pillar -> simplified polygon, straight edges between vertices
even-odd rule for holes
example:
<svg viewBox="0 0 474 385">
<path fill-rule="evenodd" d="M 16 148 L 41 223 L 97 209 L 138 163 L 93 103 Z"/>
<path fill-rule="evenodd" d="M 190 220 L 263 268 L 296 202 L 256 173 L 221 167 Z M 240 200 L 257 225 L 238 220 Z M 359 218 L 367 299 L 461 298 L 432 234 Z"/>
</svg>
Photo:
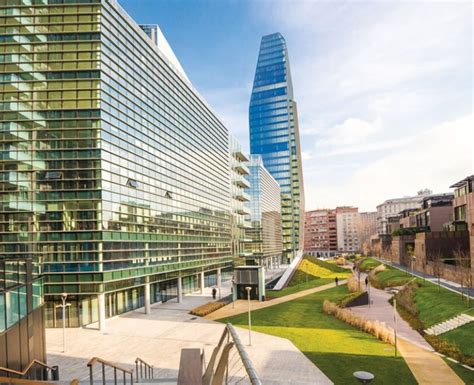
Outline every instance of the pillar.
<svg viewBox="0 0 474 385">
<path fill-rule="evenodd" d="M 200 272 L 202 273 L 199 273 L 200 279 L 200 293 L 203 294 L 204 292 L 205 281 L 204 276 L 204 272 Z"/>
<path fill-rule="evenodd" d="M 221 268 L 218 268 L 217 271 L 217 283 L 218 297 L 221 298 L 222 298 L 221 292 L 222 284 L 222 277 Z"/>
<path fill-rule="evenodd" d="M 145 314 L 151 314 L 150 294 L 150 283 L 146 283 L 144 287 L 144 300 Z"/>
<path fill-rule="evenodd" d="M 101 293 L 99 294 L 98 295 L 99 317 L 99 330 L 103 333 L 106 329 L 106 314 L 105 297 L 105 293 Z"/>
<path fill-rule="evenodd" d="M 180 303 L 182 302 L 183 295 L 182 284 L 182 277 L 178 277 L 177 280 L 177 302 Z"/>
</svg>

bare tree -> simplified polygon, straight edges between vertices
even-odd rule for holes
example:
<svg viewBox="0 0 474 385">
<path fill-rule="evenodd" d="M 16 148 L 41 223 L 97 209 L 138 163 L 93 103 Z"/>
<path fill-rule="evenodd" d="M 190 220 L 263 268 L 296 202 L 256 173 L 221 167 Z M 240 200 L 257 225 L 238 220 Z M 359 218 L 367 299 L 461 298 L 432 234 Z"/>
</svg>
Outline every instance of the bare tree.
<svg viewBox="0 0 474 385">
<path fill-rule="evenodd" d="M 433 266 L 433 270 L 434 274 L 438 279 L 438 291 L 440 291 L 440 286 L 441 288 L 440 281 L 441 273 L 443 265 L 443 260 L 444 258 L 440 251 L 438 251 L 432 255 Z"/>
<path fill-rule="evenodd" d="M 472 286 L 472 281 L 471 283 L 472 277 L 471 272 L 470 259 L 469 255 L 463 250 L 459 246 L 453 253 L 457 269 L 459 269 L 459 273 L 461 286 L 461 300 L 465 299 L 464 298 L 464 289 L 466 289 L 466 299 L 469 307 L 470 301 L 470 289 Z"/>
</svg>

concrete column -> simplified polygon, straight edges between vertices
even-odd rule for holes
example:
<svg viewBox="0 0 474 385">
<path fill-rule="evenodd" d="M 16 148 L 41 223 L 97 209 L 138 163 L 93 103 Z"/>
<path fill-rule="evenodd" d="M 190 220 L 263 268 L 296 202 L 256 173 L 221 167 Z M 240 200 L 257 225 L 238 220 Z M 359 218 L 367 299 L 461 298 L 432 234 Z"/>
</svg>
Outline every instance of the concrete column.
<svg viewBox="0 0 474 385">
<path fill-rule="evenodd" d="M 182 284 L 182 277 L 178 277 L 177 280 L 177 302 L 180 303 L 182 302 L 183 295 Z"/>
<path fill-rule="evenodd" d="M 200 272 L 202 273 L 199 273 L 200 279 L 200 293 L 203 294 L 204 292 L 205 281 L 204 276 L 204 272 Z"/>
<path fill-rule="evenodd" d="M 150 283 L 146 283 L 144 287 L 144 300 L 145 314 L 150 314 L 151 312 L 150 290 Z"/>
<path fill-rule="evenodd" d="M 217 271 L 217 283 L 218 297 L 221 298 L 222 298 L 221 292 L 222 284 L 222 275 L 221 268 L 218 268 Z"/>
<path fill-rule="evenodd" d="M 98 295 L 99 317 L 99 330 L 103 333 L 106 329 L 106 314 L 105 297 L 105 293 L 101 293 L 99 294 Z"/>
</svg>

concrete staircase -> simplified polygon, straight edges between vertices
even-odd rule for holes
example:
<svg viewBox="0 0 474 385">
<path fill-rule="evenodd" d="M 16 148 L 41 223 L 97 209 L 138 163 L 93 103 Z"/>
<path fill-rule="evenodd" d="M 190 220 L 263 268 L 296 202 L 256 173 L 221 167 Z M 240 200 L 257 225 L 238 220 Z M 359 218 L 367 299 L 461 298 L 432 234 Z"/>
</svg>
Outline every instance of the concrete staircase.
<svg viewBox="0 0 474 385">
<path fill-rule="evenodd" d="M 425 333 L 431 335 L 436 335 L 436 336 L 455 329 L 459 327 L 474 321 L 474 317 L 466 314 L 460 314 L 446 321 L 437 324 L 425 330 Z"/>
</svg>

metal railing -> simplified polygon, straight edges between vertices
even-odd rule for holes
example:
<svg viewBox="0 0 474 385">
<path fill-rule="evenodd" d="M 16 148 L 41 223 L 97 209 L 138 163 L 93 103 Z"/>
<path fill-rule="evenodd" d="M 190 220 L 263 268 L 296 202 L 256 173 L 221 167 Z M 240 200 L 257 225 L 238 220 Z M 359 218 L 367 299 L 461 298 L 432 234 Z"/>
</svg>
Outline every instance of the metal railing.
<svg viewBox="0 0 474 385">
<path fill-rule="evenodd" d="M 113 372 L 114 380 L 114 385 L 118 384 L 117 372 L 121 372 L 123 379 L 122 378 L 123 385 L 127 385 L 127 376 L 130 375 L 130 385 L 133 385 L 133 370 L 127 369 L 119 366 L 111 362 L 102 359 L 97 357 L 93 357 L 87 364 L 89 368 L 90 374 L 90 385 L 94 385 L 94 375 L 93 370 L 94 366 L 98 364 L 101 365 L 102 371 L 102 385 L 106 385 L 106 367 L 110 368 Z"/>
<path fill-rule="evenodd" d="M 43 381 L 18 378 L 4 377 L 0 376 L 0 384 L 9 384 L 30 385 L 53 385 L 53 383 Z M 74 379 L 70 381 L 69 385 L 79 385 L 79 381 L 76 379 Z"/>
<path fill-rule="evenodd" d="M 212 354 L 203 377 L 203 385 L 224 385 L 239 384 L 262 385 L 262 383 L 258 376 L 256 371 L 235 329 L 232 324 L 228 323 L 217 345 Z"/>
<path fill-rule="evenodd" d="M 50 366 L 43 362 L 35 359 L 30 362 L 30 363 L 24 370 L 20 371 L 15 370 L 3 367 L 0 367 L 0 373 L 2 372 L 7 374 L 7 376 L 14 375 L 33 380 L 35 379 L 42 380 L 59 380 L 59 371 L 58 366 Z M 34 368 L 37 372 L 37 369 L 40 369 L 40 374 L 29 372 Z"/>
<path fill-rule="evenodd" d="M 138 383 L 139 379 L 141 379 L 145 378 L 146 379 L 153 379 L 154 377 L 154 370 L 153 366 L 149 364 L 140 358 L 138 356 L 135 361 L 136 369 L 136 380 Z"/>
</svg>

